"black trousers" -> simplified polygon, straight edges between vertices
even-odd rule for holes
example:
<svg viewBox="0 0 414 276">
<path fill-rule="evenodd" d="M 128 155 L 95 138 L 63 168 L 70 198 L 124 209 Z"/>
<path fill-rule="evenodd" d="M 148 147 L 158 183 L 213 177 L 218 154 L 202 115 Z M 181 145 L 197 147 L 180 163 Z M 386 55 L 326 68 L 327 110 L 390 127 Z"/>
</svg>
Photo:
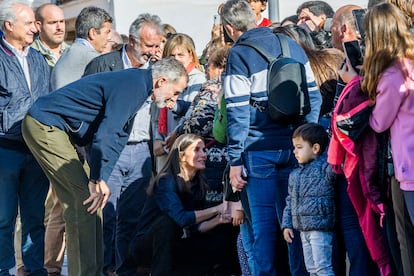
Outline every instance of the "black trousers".
<svg viewBox="0 0 414 276">
<path fill-rule="evenodd" d="M 214 269 L 221 270 L 222 275 L 229 275 L 237 272 L 239 268 L 237 259 L 236 242 L 238 229 L 233 227 L 231 224 L 221 225 L 205 233 L 198 233 L 182 239 L 183 231 L 168 215 L 164 215 L 156 219 L 146 233 L 135 237 L 131 244 L 130 257 L 129 262 L 136 267 L 150 267 L 152 276 L 175 275 L 206 275 Z"/>
</svg>

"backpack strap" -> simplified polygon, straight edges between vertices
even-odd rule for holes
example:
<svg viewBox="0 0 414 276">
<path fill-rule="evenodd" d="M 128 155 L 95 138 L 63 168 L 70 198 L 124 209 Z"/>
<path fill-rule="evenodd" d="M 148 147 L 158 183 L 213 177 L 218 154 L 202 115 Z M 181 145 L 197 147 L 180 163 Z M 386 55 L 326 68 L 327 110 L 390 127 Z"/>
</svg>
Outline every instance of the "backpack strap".
<svg viewBox="0 0 414 276">
<path fill-rule="evenodd" d="M 290 50 L 288 43 L 288 41 L 285 36 L 279 33 L 274 34 L 276 35 L 279 41 L 281 49 L 282 55 L 282 56 L 287 57 L 291 57 Z"/>
<path fill-rule="evenodd" d="M 272 55 L 266 50 L 261 46 L 256 44 L 250 41 L 243 41 L 238 43 L 237 45 L 239 45 L 248 46 L 254 49 L 262 55 L 269 63 L 278 58 L 283 57 L 291 57 L 289 48 L 288 41 L 285 36 L 278 33 L 275 34 L 278 39 L 280 45 L 281 51 L 281 52 L 280 56 L 276 57 Z"/>
</svg>

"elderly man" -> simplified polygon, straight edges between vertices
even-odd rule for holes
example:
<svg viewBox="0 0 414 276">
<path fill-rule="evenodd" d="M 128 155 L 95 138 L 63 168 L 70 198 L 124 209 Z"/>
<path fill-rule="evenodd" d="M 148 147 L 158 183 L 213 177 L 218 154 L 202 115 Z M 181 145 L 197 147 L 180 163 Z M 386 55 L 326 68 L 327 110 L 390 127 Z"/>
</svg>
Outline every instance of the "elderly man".
<svg viewBox="0 0 414 276">
<path fill-rule="evenodd" d="M 188 77 L 184 68 L 179 62 L 170 58 L 159 61 L 150 70 L 132 69 L 91 75 L 74 82 L 38 100 L 28 112 L 22 127 L 24 138 L 33 154 L 39 162 L 55 189 L 64 210 L 67 237 L 68 269 L 69 275 L 102 275 L 103 261 L 101 216 L 99 211 L 107 202 L 110 192 L 107 182 L 115 164 L 128 140 L 134 116 L 149 97 L 159 106 L 164 106 L 170 102 L 175 102 L 179 94 L 187 85 Z M 87 162 L 81 162 L 73 144 L 82 145 L 90 144 L 90 176 L 88 176 Z"/>
<path fill-rule="evenodd" d="M 235 43 L 230 50 L 223 80 L 223 87 L 226 101 L 227 111 L 228 150 L 230 161 L 230 178 L 233 188 L 240 191 L 244 190 L 247 194 L 251 217 L 251 226 L 253 237 L 253 248 L 247 248 L 248 258 L 253 254 L 253 265 L 249 261 L 249 266 L 254 270 L 252 275 L 282 275 L 289 272 L 283 270 L 287 264 L 282 261 L 288 255 L 276 247 L 281 244 L 280 235 L 280 227 L 287 191 L 289 174 L 295 165 L 291 138 L 294 129 L 303 122 L 297 122 L 287 125 L 274 122 L 267 113 L 262 111 L 267 109 L 267 78 L 268 62 L 256 51 L 252 48 L 238 44 L 246 41 L 259 45 L 276 57 L 280 55 L 281 51 L 277 37 L 267 28 L 257 28 L 254 15 L 248 2 L 243 0 L 228 0 L 224 5 L 221 12 L 221 17 L 224 29 Z M 287 38 L 291 55 L 299 62 L 303 63 L 305 67 L 311 107 L 311 112 L 304 118 L 309 122 L 317 122 L 322 100 L 306 55 L 302 48 L 292 40 Z M 289 262 L 291 275 L 302 275 L 307 273 L 304 269 L 300 237 L 297 233 L 292 244 L 288 244 L 290 255 Z M 246 229 L 242 228 L 242 240 L 247 241 L 248 237 Z M 248 178 L 243 177 L 243 166 L 247 169 Z M 247 202 L 242 199 L 242 203 L 246 206 Z M 280 262 L 277 266 L 274 261 Z"/>
<path fill-rule="evenodd" d="M 141 212 L 146 196 L 146 189 L 152 176 L 152 163 L 150 149 L 151 134 L 150 129 L 150 123 L 151 119 L 150 112 L 151 101 L 149 98 L 140 109 L 134 119 L 130 136 L 126 145 L 108 180 L 108 184 L 112 192 L 112 196 L 104 211 L 104 216 L 105 272 L 111 269 L 113 236 L 115 239 L 115 268 L 119 268 L 126 257 L 131 235 L 133 235 L 138 222 L 138 216 L 134 215 Z M 129 35 L 129 43 L 118 51 L 96 57 L 86 66 L 85 75 L 99 72 L 119 70 L 129 68 L 148 68 L 150 62 L 160 50 L 160 46 L 162 38 L 161 21 L 157 15 L 140 14 L 130 26 Z"/>
<path fill-rule="evenodd" d="M 21 121 L 33 102 L 42 96 L 49 93 L 49 67 L 41 54 L 30 47 L 36 32 L 34 13 L 30 7 L 22 2 L 12 1 L 3 1 L 0 5 L 0 28 L 4 35 L 0 40 L 0 176 L 0 275 L 9 275 L 9 271 L 15 264 L 13 241 L 13 235 L 17 212 L 19 207 L 22 224 L 22 256 L 26 273 L 33 275 L 45 275 L 46 272 L 43 267 L 44 251 L 44 203 L 49 185 L 48 180 L 24 142 L 21 133 Z"/>
</svg>

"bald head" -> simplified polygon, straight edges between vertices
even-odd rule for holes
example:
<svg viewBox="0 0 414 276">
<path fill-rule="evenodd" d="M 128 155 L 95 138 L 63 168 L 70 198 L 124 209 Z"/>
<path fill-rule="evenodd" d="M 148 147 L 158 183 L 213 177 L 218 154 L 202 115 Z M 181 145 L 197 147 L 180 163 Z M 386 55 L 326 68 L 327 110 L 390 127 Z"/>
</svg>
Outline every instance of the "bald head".
<svg viewBox="0 0 414 276">
<path fill-rule="evenodd" d="M 63 10 L 57 6 L 53 4 L 43 4 L 37 9 L 35 14 L 36 20 L 36 26 L 39 32 L 40 39 L 47 47 L 52 48 L 59 47 L 62 42 L 63 42 L 65 34 L 65 22 Z"/>
<path fill-rule="evenodd" d="M 334 47 L 342 51 L 343 51 L 342 47 L 342 43 L 345 41 L 355 40 L 358 39 L 358 35 L 354 18 L 352 12 L 354 10 L 363 9 L 359 6 L 355 5 L 346 5 L 339 8 L 335 13 L 333 17 L 331 30 L 332 34 L 332 43 Z"/>
</svg>

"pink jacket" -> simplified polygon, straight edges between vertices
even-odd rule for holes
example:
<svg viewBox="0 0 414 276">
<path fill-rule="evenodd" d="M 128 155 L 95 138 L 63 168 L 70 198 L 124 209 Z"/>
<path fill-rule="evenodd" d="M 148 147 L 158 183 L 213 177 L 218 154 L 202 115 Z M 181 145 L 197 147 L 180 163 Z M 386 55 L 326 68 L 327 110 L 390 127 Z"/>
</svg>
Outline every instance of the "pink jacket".
<svg viewBox="0 0 414 276">
<path fill-rule="evenodd" d="M 382 132 L 390 128 L 390 137 L 396 178 L 400 183 L 401 190 L 414 191 L 414 61 L 407 59 L 399 59 L 396 63 L 385 70 L 380 79 L 377 88 L 376 104 L 373 110 L 369 121 L 371 128 L 377 132 Z"/>
<path fill-rule="evenodd" d="M 359 137 L 354 141 L 339 129 L 337 123 L 346 120 L 350 122 L 354 120 L 356 114 L 369 107 L 370 102 L 366 96 L 362 95 L 360 88 L 360 78 L 357 76 L 348 83 L 342 92 L 335 107 L 332 117 L 332 138 L 328 150 L 328 162 L 335 167 L 343 165 L 344 174 L 348 182 L 347 192 L 358 216 L 359 223 L 369 251 L 373 259 L 377 264 L 381 271 L 388 271 L 390 265 L 390 261 L 386 244 L 379 222 L 379 216 L 384 214 L 384 207 L 381 201 L 380 192 L 375 185 L 377 140 L 375 134 L 368 125 Z M 368 120 L 368 116 L 364 118 Z"/>
</svg>

